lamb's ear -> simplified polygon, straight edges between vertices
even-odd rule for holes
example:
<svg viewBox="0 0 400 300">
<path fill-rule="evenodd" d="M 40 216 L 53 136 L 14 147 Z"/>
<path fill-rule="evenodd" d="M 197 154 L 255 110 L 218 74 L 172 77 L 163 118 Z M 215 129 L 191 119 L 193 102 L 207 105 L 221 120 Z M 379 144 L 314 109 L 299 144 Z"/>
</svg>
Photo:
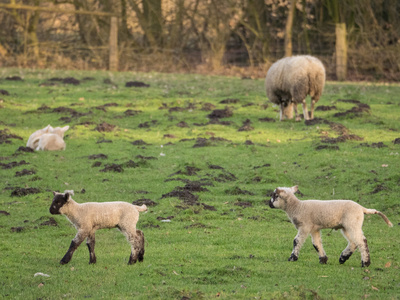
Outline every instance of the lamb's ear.
<svg viewBox="0 0 400 300">
<path fill-rule="evenodd" d="M 283 191 L 282 189 L 276 188 L 275 190 L 276 194 L 280 195 Z"/>
<path fill-rule="evenodd" d="M 53 193 L 54 196 L 57 194 L 54 190 Z"/>
<path fill-rule="evenodd" d="M 64 196 L 64 200 L 67 202 L 69 200 L 70 194 L 69 193 L 65 193 Z"/>
<path fill-rule="evenodd" d="M 294 186 L 291 188 L 291 189 L 293 193 L 296 193 L 298 190 L 298 185 Z"/>
<path fill-rule="evenodd" d="M 66 132 L 69 128 L 68 124 L 67 126 L 66 126 L 62 128 L 61 129 L 62 132 Z"/>
</svg>

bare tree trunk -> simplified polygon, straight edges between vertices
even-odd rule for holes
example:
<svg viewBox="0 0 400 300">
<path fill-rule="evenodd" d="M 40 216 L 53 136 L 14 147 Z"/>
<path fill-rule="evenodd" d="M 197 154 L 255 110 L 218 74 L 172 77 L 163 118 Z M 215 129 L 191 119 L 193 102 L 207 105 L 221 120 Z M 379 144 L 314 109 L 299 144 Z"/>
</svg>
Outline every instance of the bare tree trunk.
<svg viewBox="0 0 400 300">
<path fill-rule="evenodd" d="M 336 74 L 338 81 L 342 81 L 346 80 L 347 76 L 347 52 L 346 29 L 346 24 L 344 23 L 336 23 L 335 26 L 336 43 L 335 47 L 336 53 Z"/>
<path fill-rule="evenodd" d="M 284 45 L 285 51 L 285 57 L 292 56 L 293 47 L 292 46 L 292 31 L 294 18 L 296 5 L 296 0 L 292 0 L 290 4 L 289 10 L 286 23 L 285 34 L 285 47 Z"/>
</svg>

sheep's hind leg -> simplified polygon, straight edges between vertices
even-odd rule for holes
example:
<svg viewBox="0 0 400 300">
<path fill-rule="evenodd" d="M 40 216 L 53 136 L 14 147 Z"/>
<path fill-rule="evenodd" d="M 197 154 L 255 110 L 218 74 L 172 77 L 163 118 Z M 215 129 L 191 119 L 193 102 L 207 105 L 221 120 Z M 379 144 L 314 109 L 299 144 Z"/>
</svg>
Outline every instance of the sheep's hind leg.
<svg viewBox="0 0 400 300">
<path fill-rule="evenodd" d="M 341 229 L 341 231 L 344 237 L 347 239 L 348 243 L 347 247 L 343 250 L 339 259 L 339 263 L 342 264 L 346 262 L 351 256 L 355 251 L 357 247 L 355 243 L 350 239 L 350 237 L 345 229 Z"/>
<path fill-rule="evenodd" d="M 308 235 L 308 233 L 302 232 L 299 231 L 294 240 L 293 241 L 293 250 L 290 257 L 289 257 L 288 261 L 297 261 L 298 259 L 299 253 L 302 246 L 304 242 Z"/>
<path fill-rule="evenodd" d="M 308 113 L 306 102 L 305 98 L 302 102 L 302 106 L 303 110 L 304 120 L 308 120 L 310 119 Z"/>
<path fill-rule="evenodd" d="M 94 249 L 95 247 L 95 234 L 89 234 L 89 235 L 87 239 L 87 245 L 89 252 L 90 257 L 89 264 L 95 264 L 96 262 L 96 257 Z"/>
<path fill-rule="evenodd" d="M 328 259 L 322 245 L 321 235 L 320 231 L 316 231 L 311 233 L 312 241 L 312 243 L 316 251 L 318 252 L 319 256 L 319 260 L 320 264 L 326 264 Z"/>
<path fill-rule="evenodd" d="M 143 262 L 144 250 L 144 236 L 142 231 L 131 228 L 130 230 L 125 230 L 121 229 L 126 237 L 128 241 L 131 245 L 131 252 L 128 263 L 129 265 L 134 264 L 139 260 L 139 262 Z"/>
<path fill-rule="evenodd" d="M 71 259 L 74 252 L 84 240 L 86 237 L 86 236 L 83 232 L 79 232 L 79 230 L 75 237 L 71 242 L 70 246 L 67 252 L 62 259 L 61 258 L 60 264 L 67 264 Z"/>
<path fill-rule="evenodd" d="M 369 249 L 368 247 L 367 240 L 363 234 L 362 230 L 361 228 L 353 231 L 348 231 L 348 235 L 353 242 L 354 240 L 354 242 L 358 248 L 361 254 L 361 266 L 363 267 L 367 267 L 371 264 L 370 257 Z"/>
</svg>

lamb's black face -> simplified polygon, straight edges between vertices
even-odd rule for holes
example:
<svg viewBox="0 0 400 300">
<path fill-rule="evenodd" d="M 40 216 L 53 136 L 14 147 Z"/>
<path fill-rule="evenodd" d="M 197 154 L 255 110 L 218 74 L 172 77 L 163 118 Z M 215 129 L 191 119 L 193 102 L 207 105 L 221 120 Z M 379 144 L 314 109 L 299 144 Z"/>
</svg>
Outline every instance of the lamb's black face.
<svg viewBox="0 0 400 300">
<path fill-rule="evenodd" d="M 61 214 L 60 211 L 61 207 L 67 202 L 69 198 L 69 193 L 63 194 L 53 192 L 54 196 L 52 203 L 49 210 L 51 214 Z"/>
<path fill-rule="evenodd" d="M 270 208 L 276 208 L 273 203 L 277 200 L 279 196 L 278 195 L 276 192 L 276 189 L 272 194 L 269 203 Z"/>
</svg>

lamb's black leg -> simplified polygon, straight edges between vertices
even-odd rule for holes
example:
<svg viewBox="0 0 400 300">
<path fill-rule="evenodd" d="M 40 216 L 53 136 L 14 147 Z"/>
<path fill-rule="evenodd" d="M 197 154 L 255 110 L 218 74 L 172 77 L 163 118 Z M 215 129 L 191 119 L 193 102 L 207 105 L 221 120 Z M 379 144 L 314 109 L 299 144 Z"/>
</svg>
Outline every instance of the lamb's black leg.
<svg viewBox="0 0 400 300">
<path fill-rule="evenodd" d="M 90 234 L 87 240 L 87 244 L 89 252 L 90 258 L 89 264 L 93 264 L 96 263 L 96 257 L 94 249 L 95 247 L 95 236 L 93 233 L 91 236 Z"/>
<path fill-rule="evenodd" d="M 81 234 L 79 232 L 71 242 L 70 246 L 67 252 L 62 259 L 61 258 L 60 264 L 67 264 L 71 259 L 74 252 L 79 246 L 85 238 L 86 237 Z"/>
</svg>

